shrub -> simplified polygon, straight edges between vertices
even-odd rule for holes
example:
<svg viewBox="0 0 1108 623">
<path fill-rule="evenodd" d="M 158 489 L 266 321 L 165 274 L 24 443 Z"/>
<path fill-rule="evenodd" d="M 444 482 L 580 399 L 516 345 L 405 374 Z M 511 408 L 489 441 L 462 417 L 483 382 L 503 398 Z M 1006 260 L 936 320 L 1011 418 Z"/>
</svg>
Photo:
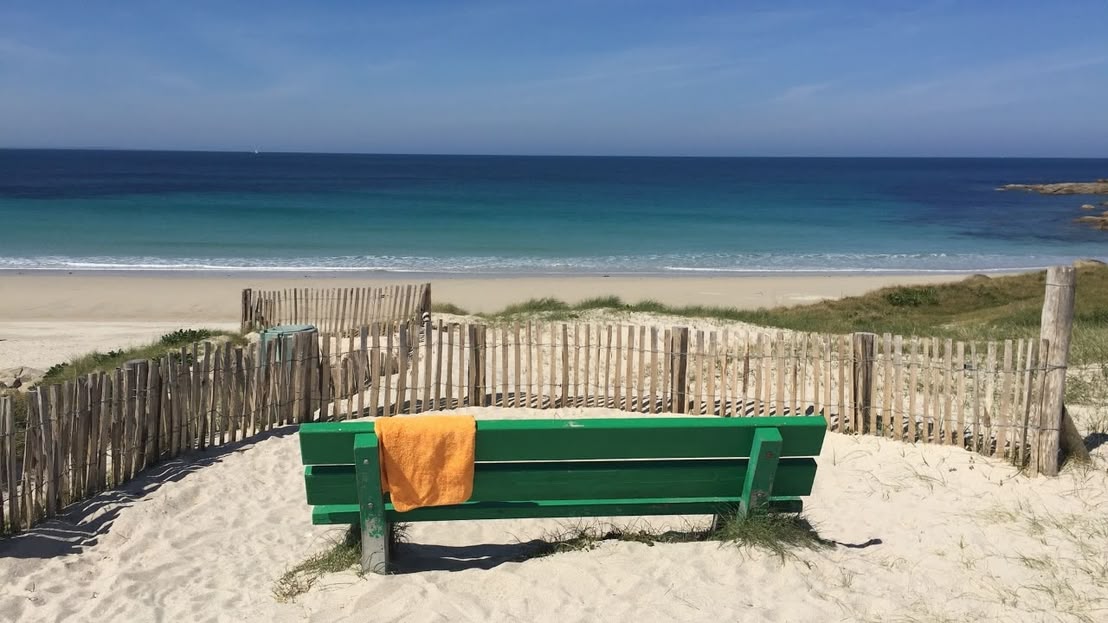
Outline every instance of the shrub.
<svg viewBox="0 0 1108 623">
<path fill-rule="evenodd" d="M 180 329 L 164 335 L 160 339 L 160 344 L 170 347 L 178 347 L 202 341 L 210 338 L 217 334 L 213 331 L 206 329 Z"/>
<path fill-rule="evenodd" d="M 895 307 L 918 307 L 924 305 L 937 305 L 939 301 L 938 298 L 938 290 L 934 287 L 928 286 L 926 287 L 901 287 L 895 288 L 884 295 L 886 302 Z"/>
</svg>

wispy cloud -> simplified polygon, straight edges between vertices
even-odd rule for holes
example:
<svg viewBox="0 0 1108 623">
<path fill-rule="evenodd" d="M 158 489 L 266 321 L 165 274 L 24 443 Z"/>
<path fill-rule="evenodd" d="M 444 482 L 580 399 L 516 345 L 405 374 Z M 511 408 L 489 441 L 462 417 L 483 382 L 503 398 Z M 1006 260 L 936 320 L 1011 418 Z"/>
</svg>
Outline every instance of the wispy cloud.
<svg viewBox="0 0 1108 623">
<path fill-rule="evenodd" d="M 0 62 L 25 63 L 53 63 L 63 61 L 65 56 L 43 47 L 31 45 L 10 37 L 0 37 Z"/>
<path fill-rule="evenodd" d="M 819 93 L 827 90 L 832 86 L 830 82 L 817 83 L 796 85 L 788 88 L 773 99 L 774 102 L 793 102 L 806 100 Z"/>
<path fill-rule="evenodd" d="M 932 78 L 895 84 L 861 93 L 863 102 L 883 107 L 894 105 L 903 106 L 907 109 L 931 112 L 1010 104 L 1029 98 L 1039 99 L 1043 94 L 1042 88 L 1034 88 L 1036 84 L 1043 84 L 1061 74 L 1097 68 L 1108 68 L 1108 53 L 1079 49 L 1059 51 L 1000 62 L 973 65 Z"/>
</svg>

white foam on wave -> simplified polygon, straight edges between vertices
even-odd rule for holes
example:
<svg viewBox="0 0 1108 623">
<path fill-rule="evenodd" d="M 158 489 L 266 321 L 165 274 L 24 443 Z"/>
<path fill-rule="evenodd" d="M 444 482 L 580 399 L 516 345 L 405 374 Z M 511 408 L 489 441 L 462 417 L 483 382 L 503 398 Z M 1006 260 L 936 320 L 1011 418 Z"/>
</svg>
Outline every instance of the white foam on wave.
<svg viewBox="0 0 1108 623">
<path fill-rule="evenodd" d="M 717 254 L 705 254 L 569 257 L 558 258 L 485 256 L 481 257 L 357 256 L 310 258 L 168 258 L 146 257 L 0 257 L 0 270 L 43 271 L 177 272 L 354 273 L 523 274 L 667 274 L 692 273 L 702 274 L 871 273 L 897 273 L 944 274 L 974 272 L 989 273 L 1039 270 L 1051 265 L 1071 263 L 1076 258 L 1057 256 L 964 255 L 943 253 L 923 254 Z"/>
</svg>

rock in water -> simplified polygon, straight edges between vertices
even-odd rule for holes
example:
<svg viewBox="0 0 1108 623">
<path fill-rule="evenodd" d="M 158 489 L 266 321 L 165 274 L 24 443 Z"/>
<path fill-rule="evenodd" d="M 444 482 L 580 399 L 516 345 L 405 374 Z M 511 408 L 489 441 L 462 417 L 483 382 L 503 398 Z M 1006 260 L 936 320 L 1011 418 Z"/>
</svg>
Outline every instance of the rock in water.
<svg viewBox="0 0 1108 623">
<path fill-rule="evenodd" d="M 1019 190 L 1051 195 L 1082 194 L 1108 194 L 1108 180 L 1098 180 L 1094 182 L 1067 182 L 1044 184 L 1007 184 L 997 189 L 1002 191 Z"/>
</svg>

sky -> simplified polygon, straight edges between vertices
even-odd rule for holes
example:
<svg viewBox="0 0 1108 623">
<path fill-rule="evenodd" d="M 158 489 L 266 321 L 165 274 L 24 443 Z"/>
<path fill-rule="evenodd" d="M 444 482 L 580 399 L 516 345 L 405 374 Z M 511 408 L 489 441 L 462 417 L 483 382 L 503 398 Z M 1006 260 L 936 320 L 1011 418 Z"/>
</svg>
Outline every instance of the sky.
<svg viewBox="0 0 1108 623">
<path fill-rule="evenodd" d="M 0 147 L 190 149 L 383 153 L 734 156 L 971 156 L 1108 157 L 1108 1 L 1006 1 L 740 2 L 619 0 L 332 2 L 164 1 L 73 2 L 0 0 Z"/>
</svg>

